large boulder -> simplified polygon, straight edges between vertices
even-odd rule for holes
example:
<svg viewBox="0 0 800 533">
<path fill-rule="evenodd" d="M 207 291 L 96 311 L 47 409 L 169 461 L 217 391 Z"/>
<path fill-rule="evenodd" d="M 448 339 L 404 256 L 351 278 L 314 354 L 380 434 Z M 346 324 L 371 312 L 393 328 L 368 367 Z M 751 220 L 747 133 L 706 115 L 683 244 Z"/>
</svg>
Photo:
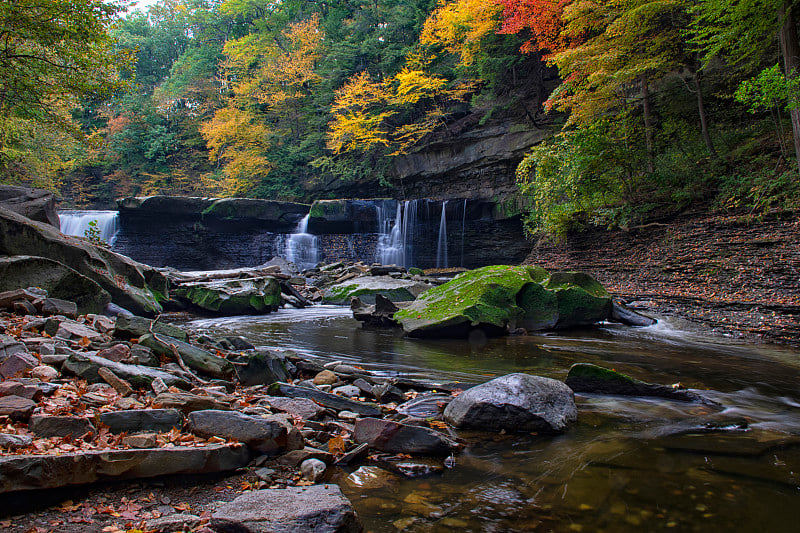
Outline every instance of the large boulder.
<svg viewBox="0 0 800 533">
<path fill-rule="evenodd" d="M 372 447 L 385 452 L 394 453 L 433 455 L 448 455 L 457 448 L 457 444 L 442 434 L 432 429 L 420 426 L 403 424 L 398 422 L 375 418 L 365 418 L 355 421 L 354 440 L 359 443 L 367 443 Z"/>
<path fill-rule="evenodd" d="M 109 293 L 115 303 L 135 313 L 148 315 L 161 312 L 160 300 L 167 296 L 168 283 L 163 274 L 157 270 L 79 238 L 66 236 L 50 225 L 34 221 L 0 206 L 0 255 L 43 257 L 63 264 L 92 280 Z"/>
<path fill-rule="evenodd" d="M 266 313 L 277 310 L 281 302 L 281 290 L 279 282 L 273 277 L 265 276 L 242 279 L 222 279 L 203 282 L 186 283 L 176 288 L 174 292 L 177 296 L 202 309 L 218 313 L 230 315 L 244 315 Z"/>
<path fill-rule="evenodd" d="M 24 187 L 0 184 L 0 206 L 20 214 L 30 219 L 52 225 L 56 228 L 60 228 L 60 224 L 55 205 L 55 197 L 53 193 L 49 191 Z"/>
<path fill-rule="evenodd" d="M 165 335 L 155 334 L 147 334 L 139 337 L 139 344 L 148 348 L 159 355 L 174 357 L 172 347 L 174 346 L 186 365 L 196 370 L 216 378 L 227 379 L 233 376 L 235 372 L 233 365 L 227 360 L 188 343 Z"/>
<path fill-rule="evenodd" d="M 352 505 L 335 483 L 305 487 L 288 487 L 284 489 L 267 489 L 245 493 L 229 503 L 222 506 L 212 515 L 211 526 L 213 530 L 225 533 L 279 533 L 302 532 L 329 533 L 360 533 L 362 529 Z"/>
<path fill-rule="evenodd" d="M 553 379 L 521 373 L 516 373 L 500 377 L 480 385 L 473 387 L 462 393 L 449 403 L 444 412 L 444 420 L 456 427 L 493 431 L 517 431 L 551 433 L 562 433 L 577 420 L 577 409 L 575 404 L 573 391 L 563 383 Z"/>
<path fill-rule="evenodd" d="M 325 291 L 323 303 L 342 305 L 350 304 L 352 297 L 358 297 L 363 303 L 375 304 L 375 299 L 378 294 L 393 302 L 403 302 L 412 301 L 432 287 L 428 284 L 408 279 L 396 279 L 389 276 L 362 276 L 328 287 Z"/>
<path fill-rule="evenodd" d="M 46 290 L 49 296 L 76 303 L 79 314 L 93 313 L 97 314 L 102 312 L 106 305 L 111 302 L 111 295 L 96 282 L 71 268 L 57 261 L 43 257 L 21 256 L 6 256 L 0 258 L 0 291 L 7 291 L 34 286 Z"/>
<path fill-rule="evenodd" d="M 500 335 L 519 327 L 532 330 L 560 329 L 596 323 L 609 317 L 612 306 L 610 296 L 600 284 L 587 274 L 575 272 L 562 272 L 550 273 L 540 267 L 493 265 L 466 272 L 447 283 L 425 292 L 409 306 L 396 312 L 393 318 L 402 325 L 407 335 L 421 337 L 466 337 L 472 329 L 480 329 L 489 335 Z"/>
</svg>

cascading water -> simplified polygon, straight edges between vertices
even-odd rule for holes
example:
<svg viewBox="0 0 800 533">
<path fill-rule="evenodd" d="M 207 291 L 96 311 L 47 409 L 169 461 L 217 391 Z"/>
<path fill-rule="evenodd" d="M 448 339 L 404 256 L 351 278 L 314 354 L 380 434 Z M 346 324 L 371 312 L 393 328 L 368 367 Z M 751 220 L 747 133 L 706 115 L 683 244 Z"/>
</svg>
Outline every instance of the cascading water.
<svg viewBox="0 0 800 533">
<path fill-rule="evenodd" d="M 376 212 L 379 235 L 376 247 L 375 260 L 382 264 L 393 264 L 407 267 L 412 266 L 413 255 L 412 245 L 417 222 L 417 209 L 419 200 L 409 200 L 397 204 L 393 222 L 386 205 L 376 205 Z"/>
<path fill-rule="evenodd" d="M 306 269 L 313 268 L 319 262 L 318 238 L 314 235 L 307 233 L 308 227 L 309 215 L 306 215 L 298 224 L 294 233 L 287 236 L 285 241 L 283 254 L 287 261 L 293 262 L 301 271 Z"/>
<path fill-rule="evenodd" d="M 59 213 L 60 230 L 63 234 L 72 236 L 85 237 L 90 229 L 90 222 L 95 221 L 99 238 L 111 245 L 113 245 L 119 232 L 119 213 L 116 211 L 92 210 L 76 210 L 74 211 L 63 211 Z"/>
<path fill-rule="evenodd" d="M 447 229 L 446 224 L 446 208 L 448 201 L 444 200 L 442 204 L 437 247 L 436 268 L 447 268 L 448 266 Z"/>
<path fill-rule="evenodd" d="M 462 222 L 461 243 L 461 250 L 460 257 L 459 266 L 464 266 L 464 253 L 465 235 L 466 221 L 467 201 L 466 197 L 463 202 Z"/>
</svg>

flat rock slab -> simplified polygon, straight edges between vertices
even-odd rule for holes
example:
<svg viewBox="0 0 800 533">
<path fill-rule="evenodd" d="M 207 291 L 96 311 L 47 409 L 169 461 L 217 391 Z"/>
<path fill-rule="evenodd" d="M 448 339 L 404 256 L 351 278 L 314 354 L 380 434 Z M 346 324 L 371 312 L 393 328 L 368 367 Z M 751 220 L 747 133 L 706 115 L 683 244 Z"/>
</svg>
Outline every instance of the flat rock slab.
<svg viewBox="0 0 800 533">
<path fill-rule="evenodd" d="M 116 362 L 86 353 L 72 353 L 64 363 L 63 369 L 85 379 L 91 383 L 105 383 L 98 373 L 98 368 L 105 367 L 109 369 L 117 376 L 128 381 L 135 387 L 144 387 L 149 388 L 154 379 L 160 378 L 168 385 L 186 389 L 191 388 L 187 382 L 169 373 L 149 367 L 138 365 L 132 365 Z"/>
<path fill-rule="evenodd" d="M 444 420 L 456 427 L 490 431 L 521 431 L 555 433 L 561 433 L 577 420 L 577 409 L 575 404 L 573 391 L 563 383 L 553 379 L 521 373 L 516 373 L 500 377 L 474 387 L 462 393 L 450 402 L 444 412 Z"/>
<path fill-rule="evenodd" d="M 112 433 L 159 432 L 167 432 L 175 428 L 181 429 L 185 417 L 177 409 L 130 409 L 103 413 L 99 415 L 99 423 L 107 425 Z"/>
<path fill-rule="evenodd" d="M 204 396 L 183 392 L 176 393 L 166 392 L 157 395 L 154 401 L 155 404 L 168 408 L 173 408 L 181 411 L 186 414 L 196 411 L 207 410 L 230 410 L 230 404 L 216 399 L 210 396 Z"/>
<path fill-rule="evenodd" d="M 407 425 L 392 421 L 374 418 L 367 418 L 356 421 L 355 426 L 354 441 L 361 443 L 367 443 L 372 447 L 390 453 L 423 454 L 428 455 L 449 455 L 458 445 L 442 434 L 429 428 Z"/>
<path fill-rule="evenodd" d="M 306 420 L 315 420 L 325 413 L 326 409 L 309 399 L 301 398 L 293 398 L 268 396 L 259 400 L 259 405 L 264 404 L 275 410 L 287 413 L 293 416 L 296 416 Z"/>
<path fill-rule="evenodd" d="M 284 489 L 271 489 L 249 492 L 221 507 L 212 515 L 211 528 L 222 533 L 356 533 L 362 532 L 362 527 L 351 504 L 336 485 L 329 484 L 304 487 L 288 487 Z"/>
<path fill-rule="evenodd" d="M 90 432 L 95 432 L 94 426 L 88 418 L 76 416 L 59 416 L 33 415 L 29 421 L 29 430 L 39 437 L 49 438 L 50 437 L 64 437 L 71 436 L 76 439 Z"/>
<path fill-rule="evenodd" d="M 116 479 L 146 478 L 164 475 L 181 474 L 200 474 L 233 470 L 244 466 L 250 461 L 250 453 L 247 447 L 239 445 L 211 445 L 204 447 L 182 447 L 147 449 L 95 451 L 57 455 L 33 455 L 0 457 L 0 493 L 19 491 L 55 488 L 70 485 L 78 485 Z"/>
<path fill-rule="evenodd" d="M 235 371 L 233 365 L 228 361 L 193 345 L 168 336 L 147 334 L 139 337 L 139 344 L 148 348 L 160 355 L 173 356 L 171 346 L 174 346 L 187 366 L 216 378 L 227 379 L 234 375 Z"/>
<path fill-rule="evenodd" d="M 33 400 L 14 395 L 11 395 L 0 398 L 0 416 L 7 416 L 14 420 L 27 420 L 31 415 L 37 404 Z"/>
<path fill-rule="evenodd" d="M 374 417 L 381 416 L 381 411 L 373 404 L 355 401 L 315 389 L 304 387 L 296 386 L 278 382 L 273 384 L 269 388 L 269 394 L 274 395 L 280 394 L 292 398 L 304 398 L 309 399 L 327 408 L 333 409 L 337 411 L 345 410 L 354 412 L 363 416 Z"/>
<path fill-rule="evenodd" d="M 207 438 L 214 436 L 235 439 L 262 453 L 272 455 L 283 452 L 304 448 L 303 436 L 284 416 L 274 415 L 266 417 L 250 416 L 235 411 L 205 410 L 192 412 L 188 417 L 187 428 L 194 434 Z"/>
</svg>

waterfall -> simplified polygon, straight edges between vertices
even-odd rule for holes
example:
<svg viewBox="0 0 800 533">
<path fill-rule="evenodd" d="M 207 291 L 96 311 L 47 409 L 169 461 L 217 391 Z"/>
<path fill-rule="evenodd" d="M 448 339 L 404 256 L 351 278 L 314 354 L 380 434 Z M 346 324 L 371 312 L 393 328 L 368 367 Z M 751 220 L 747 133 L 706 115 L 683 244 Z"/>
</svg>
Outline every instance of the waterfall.
<svg viewBox="0 0 800 533">
<path fill-rule="evenodd" d="M 417 200 L 398 202 L 393 219 L 385 205 L 376 205 L 376 212 L 379 235 L 374 259 L 381 264 L 393 264 L 408 267 L 412 265 L 412 244 L 417 222 Z"/>
<path fill-rule="evenodd" d="M 463 202 L 462 223 L 461 242 L 461 246 L 459 266 L 464 267 L 464 255 L 465 233 L 466 221 L 467 201 L 466 197 Z"/>
<path fill-rule="evenodd" d="M 287 236 L 284 243 L 283 250 L 283 254 L 286 260 L 295 264 L 300 271 L 315 267 L 319 260 L 318 239 L 316 236 L 308 233 L 308 223 L 310 216 L 306 215 L 298 224 L 294 233 Z"/>
<path fill-rule="evenodd" d="M 90 228 L 90 222 L 96 221 L 96 227 L 99 233 L 99 237 L 109 245 L 113 245 L 119 231 L 119 215 L 117 211 L 92 210 L 71 210 L 59 212 L 60 229 L 63 234 L 72 236 L 85 237 L 87 232 Z"/>
<path fill-rule="evenodd" d="M 448 201 L 444 199 L 442 205 L 437 246 L 436 268 L 448 268 L 448 263 L 447 237 L 446 218 L 446 208 Z"/>
</svg>

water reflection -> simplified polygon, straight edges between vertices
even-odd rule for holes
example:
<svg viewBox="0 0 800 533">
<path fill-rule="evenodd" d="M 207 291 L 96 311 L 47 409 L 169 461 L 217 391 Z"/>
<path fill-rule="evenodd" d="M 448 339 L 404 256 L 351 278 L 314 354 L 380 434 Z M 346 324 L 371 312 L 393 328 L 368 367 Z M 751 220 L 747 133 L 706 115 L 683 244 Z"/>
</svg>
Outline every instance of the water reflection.
<svg viewBox="0 0 800 533">
<path fill-rule="evenodd" d="M 578 395 L 579 422 L 568 434 L 550 439 L 529 435 L 459 434 L 472 444 L 456 460 L 456 467 L 437 477 L 405 481 L 367 490 L 341 483 L 344 491 L 352 498 L 367 531 L 624 531 L 788 531 L 796 527 L 796 507 L 800 502 L 800 352 L 773 346 L 751 346 L 690 331 L 666 320 L 653 327 L 636 329 L 610 325 L 594 329 L 525 337 L 508 337 L 471 342 L 406 339 L 400 332 L 363 330 L 344 308 L 321 307 L 264 316 L 209 319 L 190 323 L 192 327 L 247 336 L 257 344 L 290 348 L 322 360 L 345 360 L 387 374 L 476 382 L 519 370 L 562 380 L 572 363 L 589 362 L 611 367 L 644 380 L 702 389 L 720 408 L 664 400 Z"/>
</svg>

